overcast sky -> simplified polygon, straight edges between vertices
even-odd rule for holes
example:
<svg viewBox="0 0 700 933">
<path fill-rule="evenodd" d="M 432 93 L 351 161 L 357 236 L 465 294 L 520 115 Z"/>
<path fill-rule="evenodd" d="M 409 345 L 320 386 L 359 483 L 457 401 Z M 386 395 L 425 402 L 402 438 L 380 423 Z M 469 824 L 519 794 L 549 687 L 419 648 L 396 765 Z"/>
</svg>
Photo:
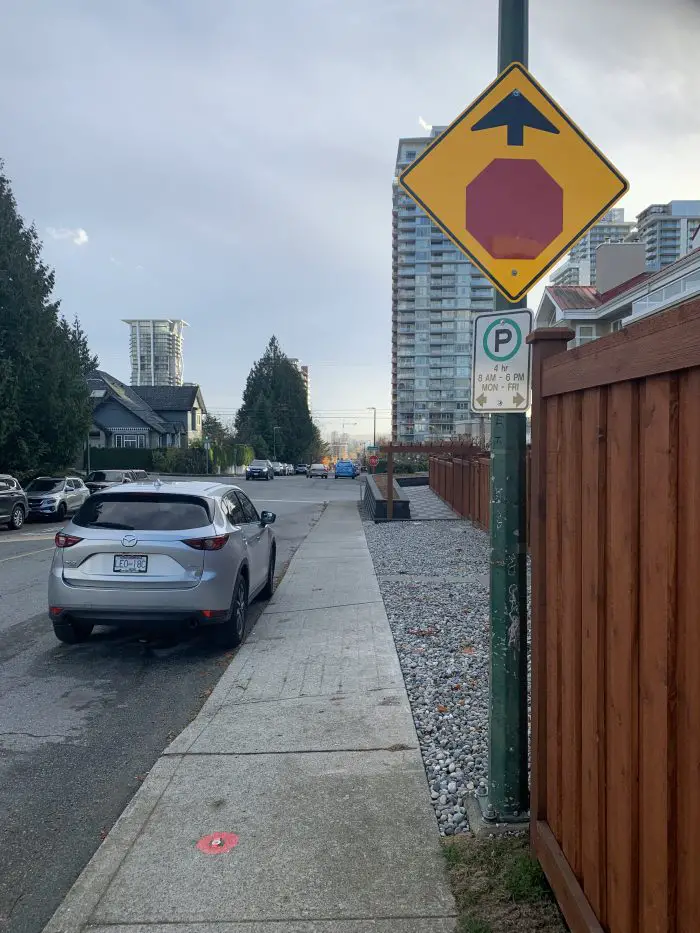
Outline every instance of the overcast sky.
<svg viewBox="0 0 700 933">
<path fill-rule="evenodd" d="M 0 40 L 0 152 L 24 217 L 38 226 L 66 316 L 79 315 L 103 368 L 128 383 L 128 332 L 122 317 L 182 317 L 190 323 L 185 339 L 185 379 L 200 383 L 209 409 L 234 414 L 250 366 L 275 332 L 286 352 L 311 366 L 312 405 L 325 429 L 368 434 L 373 404 L 387 416 L 378 423 L 386 430 L 390 405 L 391 185 L 398 137 L 420 133 L 419 116 L 431 124 L 448 124 L 495 76 L 498 0 L 146 0 L 3 0 Z M 629 219 L 649 203 L 700 197 L 700 69 L 700 0 L 530 0 L 530 70 L 632 182 L 623 204 Z"/>
</svg>

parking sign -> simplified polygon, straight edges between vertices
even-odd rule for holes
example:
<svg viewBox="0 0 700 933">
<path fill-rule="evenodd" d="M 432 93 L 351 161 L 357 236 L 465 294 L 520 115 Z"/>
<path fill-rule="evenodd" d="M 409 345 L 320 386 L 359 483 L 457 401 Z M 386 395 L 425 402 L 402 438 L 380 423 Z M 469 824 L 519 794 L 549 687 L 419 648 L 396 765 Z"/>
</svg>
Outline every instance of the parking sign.
<svg viewBox="0 0 700 933">
<path fill-rule="evenodd" d="M 474 412 L 481 413 L 526 411 L 530 403 L 530 347 L 525 340 L 532 329 L 533 313 L 528 308 L 509 311 L 478 315 L 474 321 L 471 405 Z"/>
</svg>

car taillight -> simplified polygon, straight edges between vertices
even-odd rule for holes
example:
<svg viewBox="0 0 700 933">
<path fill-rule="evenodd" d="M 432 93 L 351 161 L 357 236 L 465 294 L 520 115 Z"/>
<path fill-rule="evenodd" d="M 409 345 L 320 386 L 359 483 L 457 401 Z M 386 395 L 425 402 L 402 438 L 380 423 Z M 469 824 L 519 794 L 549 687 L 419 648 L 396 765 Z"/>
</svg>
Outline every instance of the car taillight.
<svg viewBox="0 0 700 933">
<path fill-rule="evenodd" d="M 58 548 L 68 548 L 73 546 L 82 541 L 82 538 L 75 536 L 66 534 L 62 532 L 58 532 L 55 536 L 55 546 Z"/>
<path fill-rule="evenodd" d="M 208 551 L 216 551 L 222 549 L 229 538 L 228 534 L 216 536 L 184 540 L 184 543 L 194 549 Z"/>
</svg>

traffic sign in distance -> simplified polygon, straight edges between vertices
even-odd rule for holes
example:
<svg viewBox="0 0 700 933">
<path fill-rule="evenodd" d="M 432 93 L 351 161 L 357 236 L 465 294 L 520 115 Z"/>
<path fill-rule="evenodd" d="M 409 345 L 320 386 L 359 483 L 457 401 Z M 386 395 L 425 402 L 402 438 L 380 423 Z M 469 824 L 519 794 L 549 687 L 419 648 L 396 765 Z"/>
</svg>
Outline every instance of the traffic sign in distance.
<svg viewBox="0 0 700 933">
<path fill-rule="evenodd" d="M 375 468 L 378 464 L 378 458 L 376 455 L 372 455 L 369 459 L 369 463 L 372 468 Z"/>
<path fill-rule="evenodd" d="M 518 301 L 628 189 L 628 182 L 582 132 L 521 64 L 512 64 L 399 176 L 399 184 L 467 256 L 482 270 L 509 301 Z"/>
<path fill-rule="evenodd" d="M 477 315 L 474 323 L 471 402 L 472 408 L 476 413 L 515 412 L 526 412 L 530 403 L 530 348 L 526 340 L 532 328 L 533 315 L 530 310 L 520 309 L 498 313 Z"/>
</svg>

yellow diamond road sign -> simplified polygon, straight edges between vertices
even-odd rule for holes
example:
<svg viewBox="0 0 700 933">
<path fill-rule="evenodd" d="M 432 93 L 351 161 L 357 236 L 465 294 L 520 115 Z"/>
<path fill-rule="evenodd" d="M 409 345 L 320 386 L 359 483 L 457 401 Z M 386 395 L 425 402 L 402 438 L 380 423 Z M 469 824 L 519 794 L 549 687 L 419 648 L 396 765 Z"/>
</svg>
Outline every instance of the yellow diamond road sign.
<svg viewBox="0 0 700 933">
<path fill-rule="evenodd" d="M 520 299 L 574 244 L 628 189 L 628 182 L 560 108 L 521 64 L 512 64 L 400 175 L 399 184 L 511 302 Z"/>
</svg>

